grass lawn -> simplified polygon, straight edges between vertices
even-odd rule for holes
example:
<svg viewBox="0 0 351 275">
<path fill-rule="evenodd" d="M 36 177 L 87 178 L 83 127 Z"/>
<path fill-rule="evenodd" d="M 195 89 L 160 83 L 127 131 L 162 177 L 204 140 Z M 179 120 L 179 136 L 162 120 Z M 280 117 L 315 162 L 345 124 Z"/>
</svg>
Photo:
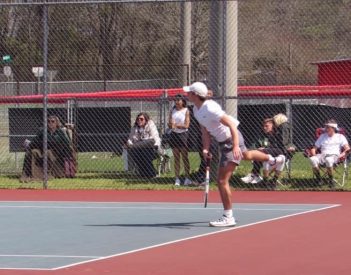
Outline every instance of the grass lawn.
<svg viewBox="0 0 351 275">
<path fill-rule="evenodd" d="M 95 154 L 89 153 L 81 153 L 79 156 L 79 172 L 75 179 L 54 179 L 49 181 L 49 189 L 96 189 L 133 190 L 178 190 L 201 189 L 197 187 L 177 187 L 173 186 L 174 178 L 173 166 L 170 172 L 154 179 L 148 180 L 141 179 L 127 172 L 123 171 L 124 166 L 122 158 L 108 154 L 100 153 Z M 328 190 L 328 187 L 317 187 L 313 185 L 311 168 L 308 159 L 304 158 L 302 153 L 297 153 L 294 157 L 292 163 L 292 174 L 290 180 L 286 178 L 285 172 L 283 178 L 284 185 L 277 188 L 279 190 L 312 190 L 317 189 Z M 2 175 L 0 178 L 0 188 L 11 188 L 15 189 L 22 188 L 28 188 L 41 189 L 43 185 L 41 182 L 34 182 L 23 184 L 18 182 L 18 175 Z M 232 178 L 231 183 L 235 189 L 266 189 L 266 186 L 257 187 L 243 184 L 239 178 L 247 174 L 251 169 L 251 162 L 243 161 Z M 191 169 L 192 173 L 197 170 L 200 161 L 197 153 L 190 153 L 189 157 L 191 165 Z M 351 183 L 349 178 L 344 187 L 339 190 L 351 190 Z M 339 167 L 335 179 L 340 180 L 341 174 L 341 170 Z M 211 188 L 216 189 L 215 183 L 211 183 Z"/>
</svg>

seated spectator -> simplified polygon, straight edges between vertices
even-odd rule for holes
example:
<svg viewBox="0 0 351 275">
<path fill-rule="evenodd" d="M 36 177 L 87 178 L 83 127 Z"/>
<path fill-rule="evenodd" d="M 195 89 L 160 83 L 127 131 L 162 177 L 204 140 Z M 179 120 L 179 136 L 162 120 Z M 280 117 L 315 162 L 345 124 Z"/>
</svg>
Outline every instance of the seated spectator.
<svg viewBox="0 0 351 275">
<path fill-rule="evenodd" d="M 321 134 L 315 143 L 313 148 L 311 150 L 311 155 L 310 159 L 313 169 L 313 171 L 319 184 L 322 184 L 319 166 L 321 165 L 325 165 L 327 169 L 328 179 L 328 183 L 330 186 L 334 186 L 335 182 L 333 178 L 333 168 L 336 163 L 340 160 L 345 158 L 347 153 L 351 150 L 347 140 L 345 136 L 336 132 L 338 128 L 337 122 L 333 119 L 329 119 L 325 125 L 325 133 Z"/>
<path fill-rule="evenodd" d="M 264 162 L 263 165 L 264 180 L 266 180 L 270 174 L 274 171 L 273 182 L 275 183 L 279 183 L 279 177 L 284 168 L 285 163 L 287 159 L 291 159 L 292 155 L 295 153 L 296 149 L 295 145 L 292 144 L 291 137 L 291 128 L 286 115 L 279 113 L 273 117 L 274 127 L 274 131 L 276 138 L 276 148 L 280 148 L 282 150 L 282 154 L 279 154 L 276 158 L 276 162 L 274 165 L 270 165 L 268 162 Z"/>
<path fill-rule="evenodd" d="M 134 125 L 131 130 L 129 138 L 127 142 L 126 147 L 131 158 L 133 162 L 136 167 L 137 172 L 139 176 L 147 178 L 152 178 L 156 176 L 156 171 L 153 165 L 152 161 L 156 158 L 157 154 L 157 150 L 160 150 L 161 141 L 159 135 L 157 128 L 154 122 L 152 121 L 147 113 L 142 112 L 137 115 Z"/>
<path fill-rule="evenodd" d="M 186 186 L 192 183 L 189 178 L 190 172 L 190 167 L 188 155 L 188 131 L 190 123 L 190 114 L 187 106 L 186 99 L 180 94 L 175 97 L 175 105 L 171 111 L 169 117 L 168 126 L 171 130 L 170 140 L 169 143 L 171 148 L 172 148 L 174 159 L 175 177 L 176 175 L 175 184 L 177 186 L 181 185 L 180 176 L 180 163 L 182 157 L 184 168 L 185 176 L 184 185 Z"/>
<path fill-rule="evenodd" d="M 48 119 L 47 145 L 48 151 L 48 173 L 49 177 L 61 178 L 65 176 L 65 160 L 72 158 L 72 150 L 69 139 L 65 132 L 62 129 L 62 124 L 57 116 L 49 116 Z M 25 143 L 26 151 L 23 166 L 22 175 L 20 181 L 23 182 L 28 182 L 32 180 L 43 180 L 43 143 L 44 131 L 40 130 L 32 140 L 26 140 Z"/>
<path fill-rule="evenodd" d="M 290 142 L 290 128 L 287 122 L 287 117 L 282 114 L 278 114 L 272 118 L 268 118 L 263 121 L 263 129 L 264 135 L 257 143 L 258 150 L 265 153 L 275 157 L 275 163 L 253 161 L 253 168 L 250 174 L 242 178 L 242 182 L 256 184 L 264 180 L 267 180 L 271 172 L 274 170 L 273 182 L 277 182 L 280 175 L 284 168 L 285 161 L 294 147 Z M 260 170 L 263 166 L 263 179 L 260 175 Z"/>
</svg>

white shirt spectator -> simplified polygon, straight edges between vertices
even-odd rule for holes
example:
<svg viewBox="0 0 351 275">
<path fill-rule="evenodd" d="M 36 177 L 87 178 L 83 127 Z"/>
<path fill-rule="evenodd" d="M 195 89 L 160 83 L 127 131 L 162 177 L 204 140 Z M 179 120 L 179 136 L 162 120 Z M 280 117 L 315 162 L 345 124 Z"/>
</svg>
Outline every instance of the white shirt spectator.
<svg viewBox="0 0 351 275">
<path fill-rule="evenodd" d="M 188 112 L 188 108 L 182 108 L 181 110 L 177 110 L 175 107 L 172 111 L 172 119 L 175 124 L 180 125 L 184 125 L 186 120 L 186 113 Z M 184 129 L 176 128 L 171 130 L 174 132 L 177 133 L 182 133 L 188 131 L 188 129 Z"/>
<path fill-rule="evenodd" d="M 327 133 L 323 133 L 318 139 L 315 143 L 316 147 L 321 149 L 321 153 L 324 155 L 338 155 L 341 153 L 341 149 L 346 145 L 348 145 L 348 142 L 345 136 L 341 134 L 337 133 L 331 136 L 328 136 Z"/>
<path fill-rule="evenodd" d="M 230 138 L 231 138 L 231 133 L 229 127 L 223 125 L 220 121 L 225 114 L 220 105 L 216 102 L 212 100 L 206 100 L 199 109 L 194 105 L 194 116 L 202 126 L 206 128 L 209 133 L 219 142 L 223 142 Z M 233 121 L 237 127 L 239 125 L 239 121 L 232 117 Z"/>
</svg>

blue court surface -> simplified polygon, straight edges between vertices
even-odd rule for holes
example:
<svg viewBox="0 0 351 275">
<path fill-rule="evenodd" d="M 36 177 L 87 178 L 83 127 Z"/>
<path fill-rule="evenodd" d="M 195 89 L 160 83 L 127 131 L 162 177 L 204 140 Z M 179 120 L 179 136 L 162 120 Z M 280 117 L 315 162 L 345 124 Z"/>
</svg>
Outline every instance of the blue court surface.
<svg viewBox="0 0 351 275">
<path fill-rule="evenodd" d="M 209 221 L 220 217 L 222 213 L 222 208 L 220 204 L 209 204 L 208 208 L 204 209 L 202 204 L 188 203 L 107 203 L 73 202 L 0 202 L 0 269 L 55 270 L 84 263 L 121 255 L 172 243 L 213 234 L 217 234 L 226 230 L 236 230 L 243 227 L 256 225 L 265 222 L 323 210 L 334 207 L 339 205 L 310 204 L 234 204 L 234 211 L 238 224 L 235 228 L 225 229 L 212 228 L 207 225 Z"/>
</svg>

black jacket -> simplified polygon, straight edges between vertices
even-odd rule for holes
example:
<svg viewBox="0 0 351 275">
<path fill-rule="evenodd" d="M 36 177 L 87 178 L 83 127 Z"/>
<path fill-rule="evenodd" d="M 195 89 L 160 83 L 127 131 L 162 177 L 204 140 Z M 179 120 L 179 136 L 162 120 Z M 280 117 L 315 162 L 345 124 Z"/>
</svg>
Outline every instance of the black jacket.
<svg viewBox="0 0 351 275">
<path fill-rule="evenodd" d="M 58 129 L 52 133 L 48 130 L 47 137 L 47 143 L 48 149 L 52 150 L 59 158 L 71 157 L 72 155 L 72 150 L 70 144 L 70 142 L 67 136 L 61 128 Z M 32 140 L 30 144 L 30 149 L 38 149 L 42 150 L 43 146 L 43 140 L 44 132 L 42 128 Z"/>
<path fill-rule="evenodd" d="M 256 147 L 273 148 L 281 149 L 283 152 L 288 153 L 288 148 L 292 147 L 296 147 L 292 144 L 291 139 L 291 129 L 290 124 L 286 122 L 286 123 L 281 124 L 279 127 L 275 128 L 273 133 L 268 134 L 264 134 L 264 137 L 258 140 Z"/>
</svg>

